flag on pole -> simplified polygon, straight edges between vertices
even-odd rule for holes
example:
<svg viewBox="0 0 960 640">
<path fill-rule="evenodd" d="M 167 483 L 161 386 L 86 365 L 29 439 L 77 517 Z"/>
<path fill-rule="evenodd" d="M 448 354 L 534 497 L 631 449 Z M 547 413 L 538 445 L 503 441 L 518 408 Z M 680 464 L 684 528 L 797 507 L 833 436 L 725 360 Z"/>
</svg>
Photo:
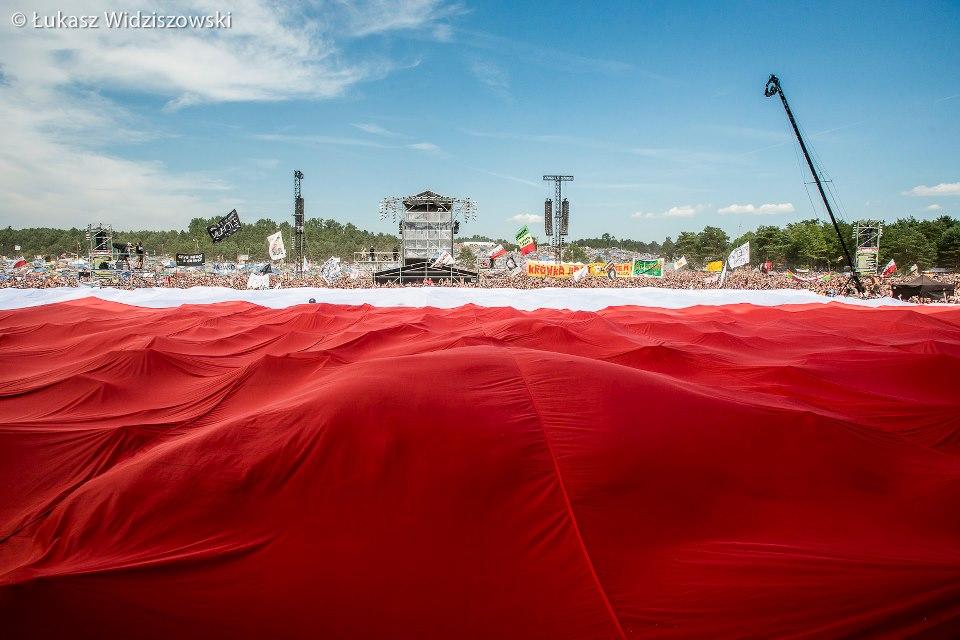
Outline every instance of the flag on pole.
<svg viewBox="0 0 960 640">
<path fill-rule="evenodd" d="M 578 282 L 587 276 L 589 271 L 588 266 L 584 265 L 579 269 L 572 274 L 572 279 L 576 282 Z"/>
<path fill-rule="evenodd" d="M 728 258 L 727 263 L 731 269 L 749 264 L 750 260 L 750 246 L 749 241 L 738 247 L 731 252 Z"/>
<path fill-rule="evenodd" d="M 277 232 L 267 237 L 267 241 L 271 260 L 279 260 L 286 257 L 286 252 L 281 231 L 277 231 Z"/>
<path fill-rule="evenodd" d="M 891 259 L 884 268 L 882 272 L 882 277 L 887 277 L 893 274 L 897 269 L 897 265 L 893 259 Z"/>
<path fill-rule="evenodd" d="M 686 256 L 682 256 L 674 262 L 674 270 L 678 270 L 682 269 L 687 266 L 687 261 L 685 257 Z"/>
<path fill-rule="evenodd" d="M 491 250 L 488 256 L 491 259 L 495 259 L 506 254 L 508 252 L 503 248 L 502 244 L 498 244 Z"/>
<path fill-rule="evenodd" d="M 910 273 L 917 273 L 918 271 L 918 266 L 917 264 L 913 264 L 909 269 Z"/>
<path fill-rule="evenodd" d="M 526 225 L 524 225 L 515 235 L 516 242 L 522 254 L 525 255 L 536 250 L 536 244 Z"/>
</svg>

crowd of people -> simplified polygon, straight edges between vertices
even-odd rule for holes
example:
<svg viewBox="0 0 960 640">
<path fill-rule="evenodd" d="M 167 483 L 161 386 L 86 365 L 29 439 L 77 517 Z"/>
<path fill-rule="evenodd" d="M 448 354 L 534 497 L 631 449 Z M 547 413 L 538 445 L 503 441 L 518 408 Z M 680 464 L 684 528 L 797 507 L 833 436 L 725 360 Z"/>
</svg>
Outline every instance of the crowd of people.
<svg viewBox="0 0 960 640">
<path fill-rule="evenodd" d="M 189 288 L 199 286 L 217 286 L 241 289 L 248 288 L 249 273 L 221 274 L 189 270 L 171 272 L 135 270 L 106 278 L 99 278 L 93 273 L 60 271 L 38 272 L 11 272 L 0 274 L 0 288 L 40 288 L 94 286 L 108 286 L 129 289 L 145 287 Z M 720 287 L 719 275 L 687 270 L 666 272 L 661 278 L 642 277 L 630 278 L 585 277 L 581 279 L 528 277 L 525 273 L 512 273 L 505 271 L 481 272 L 478 283 L 443 280 L 413 282 L 402 286 L 474 287 L 529 289 L 548 287 L 605 288 L 651 287 L 681 289 L 712 289 Z M 858 293 L 848 275 L 832 273 L 809 276 L 798 276 L 788 273 L 765 273 L 755 270 L 739 269 L 726 274 L 722 287 L 728 289 L 766 290 L 779 289 L 794 289 L 809 290 L 824 296 L 846 296 L 866 298 L 892 297 L 893 286 L 911 277 L 862 277 L 865 293 Z M 369 277 L 344 275 L 330 281 L 315 273 L 299 275 L 289 272 L 271 274 L 269 280 L 271 288 L 309 287 L 354 288 L 399 287 L 399 284 L 377 284 Z M 934 277 L 937 281 L 960 286 L 960 274 L 943 274 Z M 960 303 L 960 296 L 955 294 L 936 301 Z M 915 302 L 931 301 L 914 298 Z"/>
</svg>

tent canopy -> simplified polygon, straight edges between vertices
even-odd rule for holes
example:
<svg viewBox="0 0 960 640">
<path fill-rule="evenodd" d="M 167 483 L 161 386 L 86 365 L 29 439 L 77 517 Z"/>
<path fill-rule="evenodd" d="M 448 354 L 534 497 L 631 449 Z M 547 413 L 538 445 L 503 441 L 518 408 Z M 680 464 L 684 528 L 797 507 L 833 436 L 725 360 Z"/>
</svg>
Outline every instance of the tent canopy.
<svg viewBox="0 0 960 640">
<path fill-rule="evenodd" d="M 893 296 L 902 299 L 908 299 L 916 296 L 932 298 L 941 298 L 945 295 L 953 295 L 955 290 L 955 285 L 940 282 L 926 275 L 921 275 L 893 286 Z"/>
</svg>

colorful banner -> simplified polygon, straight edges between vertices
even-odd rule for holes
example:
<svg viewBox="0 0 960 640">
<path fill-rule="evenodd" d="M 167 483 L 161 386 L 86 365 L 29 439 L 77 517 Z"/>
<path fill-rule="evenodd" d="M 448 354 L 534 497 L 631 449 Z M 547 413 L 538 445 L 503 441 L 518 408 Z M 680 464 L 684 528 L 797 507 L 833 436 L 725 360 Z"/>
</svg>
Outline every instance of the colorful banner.
<svg viewBox="0 0 960 640">
<path fill-rule="evenodd" d="M 719 260 L 710 262 L 706 266 L 706 271 L 711 272 L 718 272 L 722 271 L 724 265 L 724 261 Z"/>
<path fill-rule="evenodd" d="M 647 277 L 660 278 L 663 274 L 664 259 L 660 258 L 655 260 L 645 260 L 637 259 L 633 261 L 632 275 L 635 277 Z"/>
<path fill-rule="evenodd" d="M 589 264 L 589 275 L 595 277 L 610 277 L 610 271 L 613 270 L 615 274 L 614 277 L 632 277 L 632 263 L 628 262 L 624 263 L 609 263 L 595 262 Z"/>
<path fill-rule="evenodd" d="M 558 263 L 529 260 L 526 263 L 526 274 L 531 277 L 571 278 L 573 274 L 585 265 L 582 263 Z"/>
<path fill-rule="evenodd" d="M 515 235 L 516 244 L 523 255 L 525 255 L 536 250 L 536 244 L 526 225 L 524 225 Z"/>
</svg>

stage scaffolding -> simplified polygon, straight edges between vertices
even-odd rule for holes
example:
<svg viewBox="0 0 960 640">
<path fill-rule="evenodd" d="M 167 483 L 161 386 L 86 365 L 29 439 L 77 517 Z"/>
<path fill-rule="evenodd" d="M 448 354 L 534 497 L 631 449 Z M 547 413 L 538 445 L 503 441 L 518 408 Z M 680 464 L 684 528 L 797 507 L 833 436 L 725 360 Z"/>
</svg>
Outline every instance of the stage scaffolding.
<svg viewBox="0 0 960 640">
<path fill-rule="evenodd" d="M 877 275 L 879 267 L 879 247 L 882 234 L 882 221 L 865 220 L 854 223 L 854 232 L 856 267 L 858 273 L 866 275 Z"/>
</svg>

